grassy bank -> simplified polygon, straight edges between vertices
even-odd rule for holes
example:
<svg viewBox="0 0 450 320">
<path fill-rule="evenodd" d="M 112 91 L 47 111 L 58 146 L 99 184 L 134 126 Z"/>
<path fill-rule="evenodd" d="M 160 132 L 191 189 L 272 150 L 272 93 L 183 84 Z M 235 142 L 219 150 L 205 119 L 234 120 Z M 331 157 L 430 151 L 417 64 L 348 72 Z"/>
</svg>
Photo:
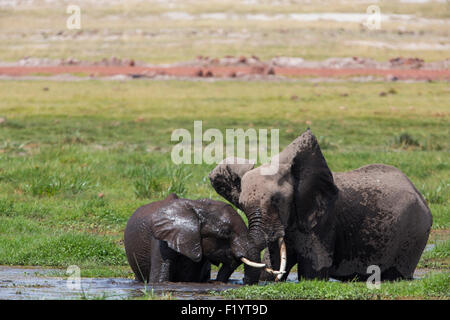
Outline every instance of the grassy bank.
<svg viewBox="0 0 450 320">
<path fill-rule="evenodd" d="M 379 289 L 375 288 L 369 289 L 364 282 L 356 282 L 342 283 L 314 280 L 304 280 L 297 283 L 286 283 L 272 284 L 265 286 L 246 286 L 238 289 L 228 290 L 223 293 L 225 297 L 232 299 L 279 299 L 283 300 L 288 299 L 328 299 L 339 300 L 343 299 L 348 300 L 383 299 L 450 299 L 450 273 L 438 273 L 429 275 L 420 280 L 388 282 L 382 282 Z"/>
</svg>

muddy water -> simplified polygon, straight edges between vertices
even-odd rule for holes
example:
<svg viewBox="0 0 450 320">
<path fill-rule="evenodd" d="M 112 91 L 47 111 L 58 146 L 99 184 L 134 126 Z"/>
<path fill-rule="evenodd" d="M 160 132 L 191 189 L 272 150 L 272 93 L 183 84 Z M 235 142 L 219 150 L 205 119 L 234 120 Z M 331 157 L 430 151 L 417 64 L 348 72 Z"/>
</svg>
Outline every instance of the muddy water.
<svg viewBox="0 0 450 320">
<path fill-rule="evenodd" d="M 63 273 L 65 270 L 48 268 L 32 267 L 0 266 L 0 299 L 24 300 L 79 299 L 127 299 L 143 296 L 145 291 L 156 298 L 161 295 L 175 299 L 222 299 L 220 292 L 227 289 L 239 287 L 242 283 L 243 273 L 239 272 L 234 272 L 227 284 L 213 283 L 173 283 L 149 284 L 146 288 L 143 284 L 131 279 L 121 278 L 81 278 L 78 289 L 74 287 L 75 282 L 68 284 L 67 277 L 53 275 Z M 297 275 L 291 274 L 287 281 L 297 281 Z M 215 291 L 218 295 L 210 295 L 209 291 Z M 216 277 L 217 273 L 212 271 L 212 278 Z"/>
<path fill-rule="evenodd" d="M 56 299 L 60 300 L 71 299 L 129 299 L 144 296 L 144 292 L 155 298 L 162 295 L 174 299 L 207 300 L 222 299 L 220 292 L 227 289 L 239 287 L 242 283 L 243 273 L 239 272 L 233 273 L 228 284 L 210 283 L 171 283 L 149 284 L 147 288 L 141 283 L 131 279 L 121 278 L 81 278 L 79 288 L 72 288 L 66 277 L 58 277 L 53 275 L 60 274 L 65 270 L 33 267 L 0 266 L 0 300 L 51 300 Z M 298 281 L 296 272 L 290 272 L 287 281 L 294 282 Z M 414 278 L 418 279 L 424 276 L 426 270 L 417 269 Z M 216 291 L 217 295 L 208 294 L 211 291 Z M 216 273 L 212 272 L 212 278 L 216 277 Z M 338 281 L 331 278 L 330 281 Z"/>
<path fill-rule="evenodd" d="M 207 294 L 210 290 L 218 292 L 231 288 L 239 287 L 242 283 L 243 274 L 235 273 L 228 284 L 202 283 L 176 283 L 150 284 L 147 288 L 142 284 L 131 279 L 119 278 L 81 278 L 80 285 L 80 289 L 74 288 L 67 281 L 67 277 L 56 277 L 51 274 L 61 274 L 64 270 L 27 267 L 20 267 L 0 266 L 0 300 L 4 299 L 23 300 L 31 299 L 35 300 L 48 299 L 125 299 L 143 296 L 146 288 L 149 295 L 153 295 L 156 297 L 160 295 L 167 295 L 175 299 L 222 299 L 220 295 L 215 296 Z"/>
</svg>

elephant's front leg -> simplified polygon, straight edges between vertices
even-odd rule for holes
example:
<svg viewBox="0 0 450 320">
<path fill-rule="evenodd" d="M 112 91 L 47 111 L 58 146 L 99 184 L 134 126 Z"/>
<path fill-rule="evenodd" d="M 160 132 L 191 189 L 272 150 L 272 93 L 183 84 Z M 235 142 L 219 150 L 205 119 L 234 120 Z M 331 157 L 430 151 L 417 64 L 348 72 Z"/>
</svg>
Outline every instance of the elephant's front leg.
<svg viewBox="0 0 450 320">
<path fill-rule="evenodd" d="M 167 242 L 163 241 L 160 241 L 159 246 L 159 254 L 152 256 L 152 268 L 150 274 L 150 282 L 167 282 L 172 280 L 173 268 L 174 261 L 176 260 L 176 252 L 168 247 Z"/>
<path fill-rule="evenodd" d="M 325 236 L 319 235 L 316 233 L 297 233 L 296 246 L 298 254 L 297 256 L 298 266 L 298 278 L 311 279 L 329 279 L 329 271 L 332 266 L 333 260 L 333 232 L 331 229 Z"/>
<path fill-rule="evenodd" d="M 239 265 L 241 263 L 236 262 L 232 262 L 231 264 L 224 263 L 219 270 L 218 275 L 217 273 L 216 281 L 222 282 L 226 283 L 229 279 L 232 274 Z"/>
<path fill-rule="evenodd" d="M 328 267 L 324 267 L 320 269 L 314 267 L 316 263 L 312 259 L 301 254 L 299 254 L 297 260 L 298 258 L 298 279 L 322 279 L 327 280 L 329 277 L 329 269 Z"/>
<path fill-rule="evenodd" d="M 163 261 L 162 262 L 159 267 L 154 269 L 156 270 L 152 270 L 150 280 L 150 282 L 167 282 L 171 280 L 171 269 L 172 261 L 168 259 Z"/>
</svg>

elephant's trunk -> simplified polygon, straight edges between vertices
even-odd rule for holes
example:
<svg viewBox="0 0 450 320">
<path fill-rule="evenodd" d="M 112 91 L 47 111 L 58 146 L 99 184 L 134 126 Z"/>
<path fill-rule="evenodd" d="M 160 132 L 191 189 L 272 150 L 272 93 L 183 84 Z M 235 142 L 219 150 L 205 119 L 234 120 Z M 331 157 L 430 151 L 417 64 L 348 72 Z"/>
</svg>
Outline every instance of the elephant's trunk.
<svg viewBox="0 0 450 320">
<path fill-rule="evenodd" d="M 247 215 L 248 221 L 248 235 L 250 243 L 254 249 L 260 252 L 266 247 L 266 233 L 264 232 L 263 225 L 262 216 L 260 210 L 253 210 Z"/>
<path fill-rule="evenodd" d="M 245 263 L 244 264 L 244 284 L 257 284 L 259 280 L 262 268 L 259 265 L 265 266 L 265 264 L 260 264 L 260 253 L 253 247 L 249 247 L 247 254 L 249 260 L 255 264 L 249 263 L 251 264 Z M 248 244 L 251 246 L 251 243 Z"/>
<path fill-rule="evenodd" d="M 245 258 L 249 261 L 254 262 L 249 264 L 244 261 L 244 268 L 245 272 L 244 283 L 247 284 L 253 284 L 258 283 L 262 268 L 265 267 L 265 264 L 261 264 L 261 252 L 265 245 L 265 239 L 264 234 L 262 231 L 262 222 L 261 213 L 258 211 L 253 211 L 247 215 L 248 221 L 247 246 L 247 250 Z"/>
<path fill-rule="evenodd" d="M 247 232 L 239 233 L 239 236 L 232 239 L 231 244 L 232 253 L 237 260 L 244 263 L 244 284 L 253 284 L 258 283 L 260 275 L 260 269 L 266 267 L 266 264 L 261 263 L 259 251 L 256 250 L 251 239 L 249 237 L 249 232 L 247 228 Z"/>
<path fill-rule="evenodd" d="M 259 210 L 250 211 L 247 215 L 248 221 L 248 247 L 247 254 L 246 258 L 256 263 L 260 263 L 261 259 L 261 251 L 265 248 L 266 238 L 265 234 L 262 228 L 263 227 L 261 214 Z M 253 284 L 258 282 L 261 272 L 261 268 L 257 268 L 244 264 L 245 274 L 244 283 L 249 284 Z"/>
<path fill-rule="evenodd" d="M 258 252 L 258 260 L 252 260 L 260 262 L 260 252 L 266 247 L 267 241 L 267 234 L 264 230 L 264 224 L 262 219 L 262 215 L 260 210 L 257 209 L 252 211 L 247 215 L 249 227 L 248 229 L 249 241 L 250 245 L 254 250 Z M 266 268 L 266 271 L 276 275 L 276 281 L 281 280 L 283 275 L 286 271 L 287 260 L 287 256 L 286 247 L 283 236 L 278 238 L 278 244 L 280 251 L 280 268 L 277 272 L 269 268 Z"/>
</svg>

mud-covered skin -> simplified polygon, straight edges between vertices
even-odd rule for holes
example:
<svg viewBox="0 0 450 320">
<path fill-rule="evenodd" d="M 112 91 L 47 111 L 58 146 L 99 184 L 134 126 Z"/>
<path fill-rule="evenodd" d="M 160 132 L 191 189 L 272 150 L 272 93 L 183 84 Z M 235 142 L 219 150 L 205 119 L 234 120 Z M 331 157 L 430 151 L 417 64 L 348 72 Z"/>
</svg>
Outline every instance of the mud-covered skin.
<svg viewBox="0 0 450 320">
<path fill-rule="evenodd" d="M 362 280 L 368 278 L 367 267 L 374 265 L 380 266 L 382 279 L 411 278 L 427 241 L 432 222 L 431 213 L 423 197 L 404 174 L 394 167 L 380 164 L 369 165 L 349 172 L 331 173 L 314 135 L 308 130 L 279 153 L 279 170 L 273 175 L 261 175 L 263 165 L 255 169 L 241 166 L 237 175 L 232 172 L 240 165 L 219 164 L 210 174 L 211 183 L 218 193 L 231 202 L 237 201 L 236 190 L 240 191 L 238 203 L 249 219 L 249 242 L 258 250 L 269 247 L 263 262 L 270 263 L 273 269 L 278 269 L 280 264 L 277 238 L 284 236 L 287 250 L 287 271 L 298 263 L 298 278 L 324 278 L 351 279 L 357 277 Z M 263 274 L 263 279 L 272 279 L 269 275 Z M 237 188 L 236 177 L 241 177 Z M 225 189 L 226 180 L 231 185 Z"/>
<path fill-rule="evenodd" d="M 138 208 L 128 221 L 124 235 L 125 248 L 128 261 L 135 275 L 137 280 L 145 282 L 205 282 L 210 280 L 211 263 L 218 265 L 222 263 L 216 281 L 226 282 L 237 267 L 241 264 L 240 257 L 252 258 L 248 248 L 247 228 L 244 222 L 237 212 L 229 205 L 225 203 L 208 199 L 192 200 L 180 199 L 172 193 L 166 199 L 148 204 Z M 258 281 L 258 273 L 252 268 L 246 268 L 244 283 L 254 283 Z"/>
<path fill-rule="evenodd" d="M 166 199 L 148 204 L 141 207 L 135 211 L 128 221 L 124 234 L 124 244 L 129 264 L 135 275 L 137 280 L 141 281 L 148 280 L 150 276 L 150 272 L 152 261 L 152 255 L 148 254 L 151 252 L 159 252 L 160 242 L 152 237 L 150 231 L 146 218 L 147 212 L 155 212 L 160 208 L 178 198 L 175 194 L 170 194 Z M 154 258 L 160 258 L 160 253 L 159 255 Z M 155 264 L 156 267 L 159 264 Z"/>
<path fill-rule="evenodd" d="M 425 200 L 406 176 L 399 170 L 394 167 L 380 164 L 373 164 L 345 173 L 334 173 L 334 180 L 340 192 L 335 205 L 336 225 L 336 242 L 333 266 L 329 274 L 338 279 L 356 276 L 363 279 L 368 278 L 367 265 L 378 265 L 383 273 L 381 278 L 412 278 L 415 268 L 426 245 L 432 222 L 432 217 Z"/>
</svg>

